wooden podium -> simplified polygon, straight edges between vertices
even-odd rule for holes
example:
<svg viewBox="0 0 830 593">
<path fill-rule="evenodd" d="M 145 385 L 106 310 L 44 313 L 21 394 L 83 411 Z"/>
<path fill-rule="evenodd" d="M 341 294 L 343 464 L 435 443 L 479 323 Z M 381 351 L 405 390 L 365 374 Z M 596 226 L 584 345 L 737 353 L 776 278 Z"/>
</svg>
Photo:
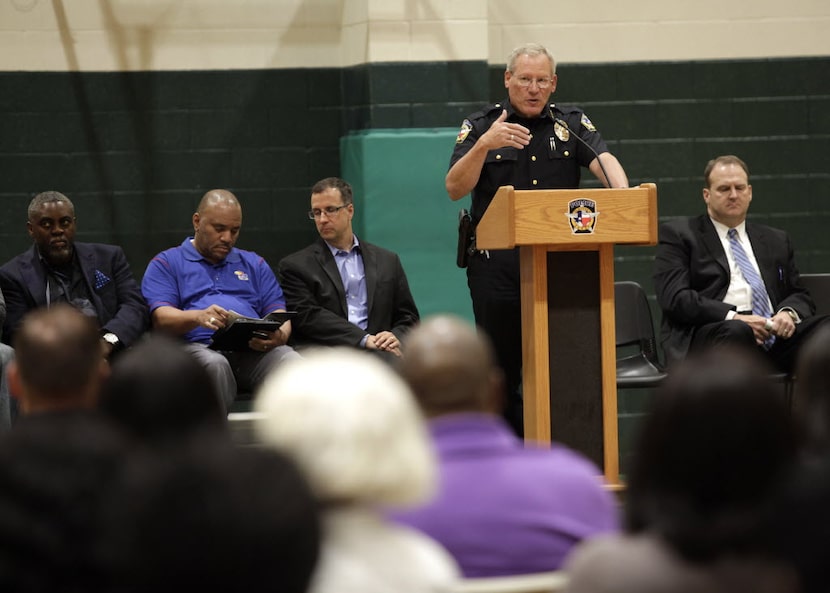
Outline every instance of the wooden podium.
<svg viewBox="0 0 830 593">
<path fill-rule="evenodd" d="M 500 187 L 476 228 L 477 249 L 520 249 L 524 421 L 526 441 L 550 442 L 552 438 L 582 452 L 603 468 L 608 483 L 619 484 L 613 245 L 617 244 L 654 245 L 657 241 L 657 185 L 650 182 L 631 189 L 516 190 L 511 186 Z"/>
</svg>

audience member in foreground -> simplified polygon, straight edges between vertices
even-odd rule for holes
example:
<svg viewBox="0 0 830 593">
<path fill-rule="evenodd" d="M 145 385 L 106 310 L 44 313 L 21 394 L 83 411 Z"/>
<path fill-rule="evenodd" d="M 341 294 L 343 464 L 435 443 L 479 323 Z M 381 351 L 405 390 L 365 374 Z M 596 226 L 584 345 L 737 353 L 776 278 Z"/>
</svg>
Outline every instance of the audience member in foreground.
<svg viewBox="0 0 830 593">
<path fill-rule="evenodd" d="M 820 327 L 810 338 L 799 353 L 796 370 L 797 379 L 794 383 L 794 400 L 795 414 L 799 424 L 801 446 L 810 457 L 825 457 L 830 455 L 830 327 Z"/>
<path fill-rule="evenodd" d="M 129 465 L 108 509 L 103 554 L 110 562 L 113 591 L 128 593 L 154 593 L 162 591 L 262 593 L 266 592 L 301 593 L 306 591 L 318 556 L 320 539 L 319 510 L 310 489 L 295 465 L 274 451 L 229 446 L 225 439 L 195 439 L 189 447 L 171 449 L 166 456 L 139 456 Z"/>
<path fill-rule="evenodd" d="M 775 384 L 768 380 L 769 371 L 754 354 L 714 347 L 679 364 L 657 393 L 636 444 L 626 497 L 626 535 L 594 539 L 579 547 L 565 565 L 571 576 L 569 593 L 734 592 L 788 593 L 795 590 L 793 571 L 775 556 L 769 522 L 773 503 L 795 460 L 794 436 L 787 406 Z"/>
<path fill-rule="evenodd" d="M 77 411 L 63 414 L 39 414 L 20 418 L 13 428 L 0 437 L 0 592 L 100 592 L 106 572 L 96 553 L 100 532 L 100 510 L 121 469 L 127 450 L 127 445 L 120 433 L 94 415 Z"/>
<path fill-rule="evenodd" d="M 394 515 L 397 521 L 416 527 L 441 543 L 455 558 L 467 578 L 551 571 L 559 568 L 570 549 L 582 539 L 619 528 L 614 498 L 602 488 L 600 470 L 586 459 L 558 444 L 548 448 L 527 447 L 518 439 L 500 415 L 504 388 L 503 375 L 497 364 L 488 337 L 461 320 L 447 315 L 430 318 L 408 336 L 405 345 L 407 354 L 398 367 L 429 420 L 429 426 L 439 457 L 439 495 L 422 507 Z"/>
<path fill-rule="evenodd" d="M 118 432 L 109 426 L 93 409 L 106 366 L 96 323 L 67 304 L 33 312 L 25 317 L 15 337 L 16 359 L 8 368 L 12 393 L 20 400 L 21 417 L 12 429 L 0 437 L 0 591 L 97 591 L 102 582 L 102 569 L 94 554 L 99 531 L 98 512 L 126 454 L 126 445 Z"/>
<path fill-rule="evenodd" d="M 794 411 L 799 431 L 801 455 L 799 466 L 788 483 L 774 518 L 775 540 L 779 543 L 782 554 L 792 562 L 799 576 L 800 593 L 824 593 L 830 589 L 830 518 L 830 400 L 830 328 L 823 327 L 816 330 L 799 352 L 794 387 Z"/>
<path fill-rule="evenodd" d="M 774 541 L 778 544 L 781 554 L 791 562 L 797 572 L 799 580 L 799 593 L 826 593 L 830 588 L 830 507 L 830 458 L 825 450 L 823 456 L 809 458 L 802 463 L 788 482 L 785 492 L 774 515 Z"/>
<path fill-rule="evenodd" d="M 103 351 L 95 322 L 70 305 L 58 304 L 49 309 L 39 309 L 25 316 L 15 336 L 15 360 L 10 363 L 8 370 L 8 378 L 12 395 L 18 399 L 21 415 L 29 415 L 55 413 L 59 414 L 79 410 L 89 412 L 96 406 L 102 381 L 109 374 L 109 367 L 102 355 Z"/>
<path fill-rule="evenodd" d="M 382 509 L 420 503 L 433 493 L 436 468 L 423 423 L 409 389 L 387 364 L 349 348 L 310 352 L 306 358 L 288 363 L 269 377 L 257 395 L 254 408 L 263 415 L 255 426 L 259 441 L 289 453 L 305 472 L 323 507 L 324 534 L 321 560 L 310 590 L 314 593 L 414 593 L 449 591 L 458 574 L 452 559 L 439 545 L 420 533 L 384 520 Z"/>
<path fill-rule="evenodd" d="M 112 366 L 111 375 L 102 388 L 99 404 L 101 411 L 137 441 L 147 444 L 163 444 L 169 441 L 176 441 L 203 431 L 226 432 L 227 418 L 216 388 L 207 372 L 183 347 L 180 342 L 166 336 L 157 334 L 151 336 L 118 358 Z"/>
</svg>

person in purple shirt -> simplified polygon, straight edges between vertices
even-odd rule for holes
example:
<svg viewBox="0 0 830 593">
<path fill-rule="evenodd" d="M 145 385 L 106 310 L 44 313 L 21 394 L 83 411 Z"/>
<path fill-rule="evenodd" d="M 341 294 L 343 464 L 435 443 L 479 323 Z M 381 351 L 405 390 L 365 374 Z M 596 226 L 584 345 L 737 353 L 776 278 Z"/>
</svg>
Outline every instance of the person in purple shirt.
<svg viewBox="0 0 830 593">
<path fill-rule="evenodd" d="M 253 389 L 262 381 L 269 371 L 285 359 L 300 356 L 286 344 L 292 332 L 289 320 L 276 330 L 251 339 L 246 351 L 233 352 L 215 351 L 207 348 L 213 333 L 229 323 L 231 310 L 245 317 L 261 318 L 274 311 L 285 311 L 285 300 L 280 286 L 267 262 L 254 252 L 235 248 L 242 224 L 242 211 L 238 199 L 228 190 L 211 190 L 205 194 L 192 218 L 194 235 L 185 239 L 181 245 L 162 252 L 153 258 L 146 269 L 142 283 L 142 292 L 150 309 L 153 327 L 181 337 L 188 343 L 187 348 L 208 369 L 227 410 L 235 399 L 238 386 L 245 390 Z"/>
<path fill-rule="evenodd" d="M 503 376 L 495 362 L 492 347 L 486 337 L 461 320 L 450 316 L 436 316 L 414 329 L 404 344 L 407 354 L 400 362 L 399 371 L 409 383 L 429 421 L 440 464 L 440 487 L 437 496 L 423 507 L 392 515 L 396 521 L 415 527 L 437 540 L 453 555 L 467 578 L 556 571 L 575 544 L 597 534 L 617 531 L 620 525 L 614 498 L 603 487 L 600 470 L 589 460 L 559 444 L 547 448 L 528 446 L 518 439 L 500 415 L 504 386 Z"/>
</svg>

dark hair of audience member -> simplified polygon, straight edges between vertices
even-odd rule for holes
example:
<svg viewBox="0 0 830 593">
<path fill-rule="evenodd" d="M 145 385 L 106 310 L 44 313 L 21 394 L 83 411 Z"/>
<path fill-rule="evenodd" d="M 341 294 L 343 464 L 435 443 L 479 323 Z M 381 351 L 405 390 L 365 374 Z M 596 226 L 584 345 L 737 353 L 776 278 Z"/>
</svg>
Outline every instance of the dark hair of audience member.
<svg viewBox="0 0 830 593">
<path fill-rule="evenodd" d="M 794 403 L 801 444 L 807 453 L 813 455 L 826 455 L 830 450 L 830 325 L 818 329 L 805 344 L 799 353 L 796 370 L 796 380 L 794 384 Z"/>
<path fill-rule="evenodd" d="M 163 443 L 173 439 L 179 439 L 204 430 L 225 430 L 226 418 L 216 390 L 206 370 L 174 339 L 160 335 L 152 335 L 118 357 L 113 365 L 111 375 L 104 385 L 99 400 L 101 411 L 134 438 L 145 443 Z"/>
<path fill-rule="evenodd" d="M 38 309 L 26 315 L 14 337 L 15 362 L 21 381 L 41 398 L 60 400 L 68 396 L 74 396 L 89 387 L 102 362 L 102 350 L 96 322 L 68 304 L 59 303 L 48 309 Z"/>
<path fill-rule="evenodd" d="M 768 549 L 764 525 L 784 476 L 793 466 L 795 455 L 794 431 L 782 388 L 769 380 L 769 370 L 758 356 L 724 348 L 714 348 L 696 356 L 692 356 L 677 367 L 657 392 L 636 444 L 628 485 L 626 515 L 627 527 L 630 532 L 649 532 L 662 537 L 685 558 L 694 561 L 709 561 L 728 553 L 765 553 Z"/>
<path fill-rule="evenodd" d="M 824 455 L 805 459 L 793 473 L 772 519 L 774 541 L 778 543 L 780 554 L 792 564 L 798 575 L 801 593 L 826 593 L 830 587 L 828 544 L 830 538 L 830 456 Z"/>
<path fill-rule="evenodd" d="M 503 373 L 496 363 L 492 345 L 488 337 L 463 320 L 449 315 L 437 315 L 422 321 L 421 325 L 405 337 L 404 344 L 406 356 L 396 361 L 396 368 L 412 390 L 425 415 L 430 418 L 448 414 L 468 412 L 484 412 L 495 413 L 502 408 L 504 386 Z"/>
<path fill-rule="evenodd" d="M 122 467 L 128 449 L 123 435 L 91 412 L 59 415 L 43 414 L 22 419 L 8 432 L 0 436 L 0 592 L 98 592 L 107 574 L 96 553 L 100 530 L 100 510 Z"/>
<path fill-rule="evenodd" d="M 309 487 L 294 464 L 277 452 L 259 448 L 234 446 L 212 435 L 203 435 L 164 456 L 146 454 L 136 456 L 127 467 L 122 481 L 105 513 L 107 530 L 102 549 L 111 568 L 110 577 L 117 590 L 126 593 L 154 593 L 161 590 L 178 591 L 212 591 L 301 593 L 307 590 L 319 553 L 321 533 L 318 506 Z"/>
</svg>

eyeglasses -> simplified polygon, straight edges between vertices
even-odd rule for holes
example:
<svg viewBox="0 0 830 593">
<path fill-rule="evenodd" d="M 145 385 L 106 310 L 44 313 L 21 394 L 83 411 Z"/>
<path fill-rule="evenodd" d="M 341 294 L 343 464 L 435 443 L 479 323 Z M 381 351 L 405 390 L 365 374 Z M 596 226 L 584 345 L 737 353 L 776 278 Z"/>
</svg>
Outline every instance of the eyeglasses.
<svg viewBox="0 0 830 593">
<path fill-rule="evenodd" d="M 313 220 L 321 218 L 323 214 L 330 218 L 334 216 L 342 209 L 348 206 L 348 204 L 344 204 L 336 207 L 331 206 L 321 209 L 314 209 L 310 210 L 307 214 L 309 219 Z"/>
<path fill-rule="evenodd" d="M 544 90 L 548 88 L 552 85 L 553 79 L 551 78 L 546 78 L 534 79 L 529 77 L 521 76 L 515 77 L 515 78 L 519 87 L 526 88 L 530 87 L 535 81 L 537 86 L 540 90 Z"/>
</svg>

